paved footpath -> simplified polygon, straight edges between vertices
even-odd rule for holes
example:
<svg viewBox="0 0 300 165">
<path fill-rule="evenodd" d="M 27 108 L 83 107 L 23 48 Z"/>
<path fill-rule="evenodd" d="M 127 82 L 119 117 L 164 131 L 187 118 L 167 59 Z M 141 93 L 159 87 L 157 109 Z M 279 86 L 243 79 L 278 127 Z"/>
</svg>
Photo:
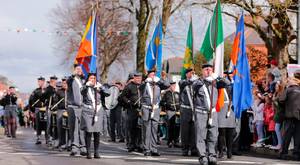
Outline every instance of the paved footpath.
<svg viewBox="0 0 300 165">
<path fill-rule="evenodd" d="M 78 156 L 74 157 L 70 157 L 68 152 L 60 152 L 57 150 L 48 149 L 45 144 L 39 145 L 35 145 L 34 131 L 29 128 L 22 128 L 18 130 L 16 139 L 7 138 L 0 134 L 0 165 L 71 165 L 100 165 L 170 165 L 194 165 L 199 163 L 197 157 L 182 157 L 181 155 L 180 149 L 176 148 L 168 148 L 166 145 L 160 146 L 161 156 L 159 157 L 144 157 L 143 154 L 134 152 L 129 154 L 126 150 L 124 143 L 110 143 L 105 141 L 101 141 L 101 159 L 97 160 L 94 159 L 90 160 L 85 159 L 85 157 Z M 293 165 L 300 164 L 300 162 L 292 161 L 284 161 L 276 159 L 271 159 L 247 155 L 249 156 L 235 156 L 230 160 L 225 159 L 223 160 L 219 160 L 218 164 L 231 165 L 243 164 L 250 165 Z"/>
</svg>

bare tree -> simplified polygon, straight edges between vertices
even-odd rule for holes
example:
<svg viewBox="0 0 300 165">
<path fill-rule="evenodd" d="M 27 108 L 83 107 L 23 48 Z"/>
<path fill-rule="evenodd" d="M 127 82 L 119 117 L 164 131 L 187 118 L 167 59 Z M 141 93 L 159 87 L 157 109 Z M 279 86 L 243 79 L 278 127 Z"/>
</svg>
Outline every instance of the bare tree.
<svg viewBox="0 0 300 165">
<path fill-rule="evenodd" d="M 158 0 L 153 1 L 147 0 L 140 0 L 136 1 L 132 0 L 119 0 L 119 8 L 122 8 L 128 11 L 129 13 L 134 14 L 137 22 L 137 31 L 136 33 L 137 37 L 136 62 L 137 70 L 141 72 L 144 72 L 144 62 L 146 51 L 145 52 L 146 46 L 146 42 L 149 34 L 149 30 L 153 19 L 156 14 L 158 16 L 161 12 L 163 24 L 163 31 L 164 35 L 166 33 L 167 25 L 169 19 L 171 15 L 177 11 L 183 5 L 186 0 L 162 0 L 164 1 Z M 161 11 L 158 10 L 160 5 L 162 5 Z M 162 4 L 160 3 L 163 2 Z"/>
<path fill-rule="evenodd" d="M 221 2 L 231 8 L 236 7 L 244 10 L 245 14 L 249 14 L 252 18 L 250 22 L 245 22 L 246 26 L 247 26 L 255 30 L 259 35 L 263 41 L 264 41 L 270 55 L 274 58 L 279 60 L 279 64 L 282 69 L 289 61 L 288 50 L 288 46 L 292 40 L 296 39 L 296 35 L 295 30 L 292 25 L 291 19 L 288 14 L 291 10 L 296 8 L 297 4 L 297 0 L 284 0 L 286 1 L 278 0 L 267 0 L 263 1 L 253 0 L 221 0 Z M 204 6 L 209 5 L 215 3 L 215 0 L 209 0 L 199 3 L 193 3 L 193 5 L 200 5 Z M 225 11 L 224 13 L 229 16 L 237 20 L 239 15 L 230 11 Z M 262 19 L 267 24 L 267 28 L 264 28 L 260 23 Z"/>
<path fill-rule="evenodd" d="M 72 3 L 65 1 L 62 5 L 57 7 L 53 12 L 53 21 L 57 24 L 57 29 L 72 32 L 68 36 L 59 38 L 64 44 L 57 41 L 58 45 L 64 45 L 61 49 L 65 51 L 66 55 L 64 59 L 64 63 L 69 61 L 73 62 L 79 46 L 80 40 L 83 34 L 83 30 L 89 17 L 94 7 L 97 6 L 98 25 L 97 23 L 97 40 L 99 44 L 97 46 L 98 64 L 97 68 L 99 73 L 101 77 L 101 81 L 104 82 L 107 80 L 107 74 L 109 70 L 111 65 L 115 62 L 123 65 L 125 60 L 132 54 L 132 33 L 130 33 L 132 30 L 132 24 L 128 18 L 128 14 L 126 14 L 124 10 L 117 8 L 118 3 L 117 5 L 116 1 L 105 1 L 83 0 L 79 0 L 75 3 Z"/>
</svg>

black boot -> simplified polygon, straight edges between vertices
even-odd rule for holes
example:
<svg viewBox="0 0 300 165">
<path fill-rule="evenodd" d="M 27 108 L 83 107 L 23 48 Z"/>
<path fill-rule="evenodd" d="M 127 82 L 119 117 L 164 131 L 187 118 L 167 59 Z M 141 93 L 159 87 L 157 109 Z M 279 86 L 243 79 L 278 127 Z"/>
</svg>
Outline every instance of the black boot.
<svg viewBox="0 0 300 165">
<path fill-rule="evenodd" d="M 100 133 L 99 132 L 95 132 L 94 135 L 94 151 L 95 149 L 94 154 L 94 158 L 96 159 L 100 159 L 99 147 L 100 139 Z"/>
<path fill-rule="evenodd" d="M 86 132 L 85 134 L 85 138 L 87 153 L 86 158 L 88 159 L 92 159 L 91 152 L 91 139 L 92 133 L 90 133 Z"/>
</svg>

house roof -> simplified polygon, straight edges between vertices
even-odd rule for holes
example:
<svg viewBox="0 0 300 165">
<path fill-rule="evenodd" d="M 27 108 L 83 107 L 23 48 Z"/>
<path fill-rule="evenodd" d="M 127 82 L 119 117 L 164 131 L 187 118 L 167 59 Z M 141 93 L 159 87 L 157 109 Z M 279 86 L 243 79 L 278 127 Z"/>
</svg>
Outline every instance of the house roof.
<svg viewBox="0 0 300 165">
<path fill-rule="evenodd" d="M 246 44 L 253 45 L 265 45 L 265 43 L 260 37 L 258 33 L 253 29 L 249 27 L 245 26 L 245 32 Z M 268 26 L 266 22 L 261 18 L 258 18 L 258 22 L 267 33 L 267 28 Z M 233 43 L 235 36 L 235 31 L 224 40 L 228 40 L 231 43 Z M 245 16 L 244 19 L 245 23 L 247 23 L 252 24 L 252 20 L 251 16 L 247 15 L 249 16 Z"/>
<path fill-rule="evenodd" d="M 169 63 L 169 73 L 174 74 L 180 74 L 183 63 L 183 58 L 181 57 L 171 57 L 173 58 L 169 58 L 165 60 L 164 60 L 163 64 L 165 69 L 166 65 L 167 60 Z"/>
</svg>

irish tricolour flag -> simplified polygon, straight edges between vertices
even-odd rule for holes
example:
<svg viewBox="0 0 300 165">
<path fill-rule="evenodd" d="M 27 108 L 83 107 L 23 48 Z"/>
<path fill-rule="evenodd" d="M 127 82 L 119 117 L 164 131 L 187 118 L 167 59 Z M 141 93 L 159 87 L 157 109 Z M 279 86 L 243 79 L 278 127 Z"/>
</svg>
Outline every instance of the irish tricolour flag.
<svg viewBox="0 0 300 165">
<path fill-rule="evenodd" d="M 224 67 L 224 44 L 223 29 L 222 20 L 221 9 L 219 0 L 218 0 L 212 17 L 208 26 L 203 43 L 201 47 L 200 52 L 205 58 L 208 62 L 214 62 L 214 71 L 217 75 L 221 76 L 223 75 Z M 219 90 L 218 91 L 218 100 L 216 108 L 218 112 L 224 105 L 224 93 L 223 89 Z"/>
</svg>

